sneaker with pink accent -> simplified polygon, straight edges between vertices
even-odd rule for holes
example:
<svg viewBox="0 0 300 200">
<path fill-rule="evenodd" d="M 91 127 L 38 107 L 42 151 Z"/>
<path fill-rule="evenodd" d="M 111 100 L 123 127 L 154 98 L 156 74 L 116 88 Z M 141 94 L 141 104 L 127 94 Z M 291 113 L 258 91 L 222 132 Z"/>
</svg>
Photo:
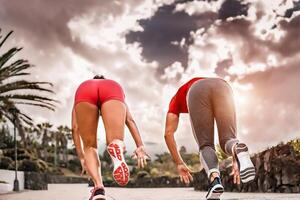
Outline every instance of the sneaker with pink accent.
<svg viewBox="0 0 300 200">
<path fill-rule="evenodd" d="M 92 193 L 90 198 L 88 199 L 91 200 L 106 200 L 105 193 L 105 192 L 104 188 L 95 188 L 91 190 L 91 194 Z"/>
<path fill-rule="evenodd" d="M 115 181 L 121 186 L 125 186 L 129 182 L 130 172 L 128 167 L 125 161 L 124 154 L 124 145 L 123 141 L 119 140 L 114 140 L 113 142 L 108 145 L 107 150 L 112 160 L 114 165 L 113 176 Z"/>
</svg>

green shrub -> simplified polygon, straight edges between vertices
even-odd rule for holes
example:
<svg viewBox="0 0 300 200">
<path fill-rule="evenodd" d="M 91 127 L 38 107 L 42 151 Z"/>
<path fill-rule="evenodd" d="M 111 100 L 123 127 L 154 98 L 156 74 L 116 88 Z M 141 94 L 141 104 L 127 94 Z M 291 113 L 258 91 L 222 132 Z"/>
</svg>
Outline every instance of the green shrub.
<svg viewBox="0 0 300 200">
<path fill-rule="evenodd" d="M 30 160 L 30 156 L 24 153 L 25 154 L 22 154 L 18 155 L 18 160 Z"/>
<path fill-rule="evenodd" d="M 81 164 L 79 159 L 73 159 L 69 161 L 68 164 L 68 170 L 69 168 L 72 172 L 76 172 L 75 173 L 80 171 L 81 169 Z"/>
<path fill-rule="evenodd" d="M 159 174 L 159 170 L 156 168 L 152 168 L 150 171 L 151 177 L 157 177 Z"/>
<path fill-rule="evenodd" d="M 300 153 L 300 139 L 294 139 L 296 140 L 292 140 L 290 143 L 293 147 L 295 151 L 295 152 Z"/>
<path fill-rule="evenodd" d="M 221 161 L 226 160 L 229 156 L 224 152 L 219 144 L 215 145 L 215 146 L 218 160 Z"/>
<path fill-rule="evenodd" d="M 146 171 L 139 171 L 137 174 L 137 179 L 144 178 L 149 178 L 150 176 L 150 174 Z"/>
<path fill-rule="evenodd" d="M 9 157 L 1 157 L 0 160 L 0 169 L 9 169 L 9 166 L 12 165 L 13 165 L 13 160 Z"/>
<path fill-rule="evenodd" d="M 39 169 L 38 163 L 35 161 L 30 160 L 26 159 L 21 162 L 20 163 L 19 167 L 18 169 L 22 171 L 30 171 L 37 172 L 41 171 Z"/>
<path fill-rule="evenodd" d="M 38 165 L 38 167 L 41 172 L 45 172 L 48 171 L 48 164 L 44 161 L 39 159 L 39 160 L 36 161 Z"/>
<path fill-rule="evenodd" d="M 63 175 L 63 173 L 61 169 L 59 168 L 53 167 L 49 167 L 48 169 L 48 173 L 54 175 Z"/>
</svg>

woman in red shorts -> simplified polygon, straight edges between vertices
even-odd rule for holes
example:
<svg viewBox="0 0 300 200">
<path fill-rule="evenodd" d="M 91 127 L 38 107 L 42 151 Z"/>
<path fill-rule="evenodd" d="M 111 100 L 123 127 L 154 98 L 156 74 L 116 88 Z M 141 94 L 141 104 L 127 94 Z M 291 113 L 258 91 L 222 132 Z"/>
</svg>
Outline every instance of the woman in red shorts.
<svg viewBox="0 0 300 200">
<path fill-rule="evenodd" d="M 94 183 L 94 188 L 91 195 L 90 200 L 105 200 L 105 195 L 104 188 L 101 176 L 100 160 L 99 159 L 97 147 L 97 130 L 99 115 L 101 114 L 105 129 L 106 135 L 107 150 L 113 161 L 114 165 L 113 177 L 118 184 L 122 186 L 126 185 L 129 180 L 129 169 L 125 161 L 123 153 L 125 148 L 124 141 L 124 128 L 126 123 L 136 144 L 137 148 L 134 153 L 136 158 L 138 159 L 138 166 L 143 168 L 146 163 L 147 155 L 145 151 L 141 137 L 137 127 L 124 100 L 125 96 L 122 87 L 116 82 L 112 80 L 106 79 L 102 76 L 95 76 L 94 79 L 84 81 L 78 88 L 75 95 L 75 101 L 72 113 L 72 133 L 77 153 L 81 163 L 83 171 L 86 170 L 91 177 Z"/>
</svg>

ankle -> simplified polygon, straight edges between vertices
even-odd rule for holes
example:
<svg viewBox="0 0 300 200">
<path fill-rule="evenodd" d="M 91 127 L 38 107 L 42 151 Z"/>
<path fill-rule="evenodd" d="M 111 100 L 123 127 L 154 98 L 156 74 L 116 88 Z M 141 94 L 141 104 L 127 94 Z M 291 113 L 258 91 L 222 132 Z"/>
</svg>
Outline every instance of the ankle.
<svg viewBox="0 0 300 200">
<path fill-rule="evenodd" d="M 220 177 L 219 173 L 215 172 L 213 172 L 212 174 L 211 172 L 210 178 L 210 182 L 211 182 L 216 178 L 220 178 Z"/>
<path fill-rule="evenodd" d="M 108 145 L 109 146 L 111 144 L 116 144 L 120 146 L 123 150 L 124 152 L 125 150 L 125 144 L 123 140 L 117 139 L 115 139 L 111 141 Z"/>
<path fill-rule="evenodd" d="M 97 184 L 95 184 L 94 187 L 96 189 L 100 189 L 100 188 L 104 189 L 104 185 L 101 183 Z"/>
<path fill-rule="evenodd" d="M 232 147 L 232 156 L 236 157 L 234 156 L 236 156 L 236 151 L 237 145 L 240 143 L 235 143 Z"/>
</svg>

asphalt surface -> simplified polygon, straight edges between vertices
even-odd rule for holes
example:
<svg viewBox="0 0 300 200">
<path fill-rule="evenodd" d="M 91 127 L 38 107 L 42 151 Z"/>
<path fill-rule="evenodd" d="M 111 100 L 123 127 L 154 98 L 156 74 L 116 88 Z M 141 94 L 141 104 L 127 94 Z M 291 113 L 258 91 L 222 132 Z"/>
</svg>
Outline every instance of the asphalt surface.
<svg viewBox="0 0 300 200">
<path fill-rule="evenodd" d="M 193 188 L 159 188 L 143 189 L 145 188 L 138 189 L 116 188 L 106 188 L 107 200 L 205 200 L 206 193 L 202 192 L 194 191 Z M 84 184 L 50 184 L 47 191 L 21 191 L 23 192 L 4 194 L 0 195 L 0 200 L 88 200 L 89 198 L 91 188 L 89 188 Z M 300 194 L 277 194 L 255 193 L 224 193 L 221 199 L 228 200 L 300 200 Z"/>
</svg>

